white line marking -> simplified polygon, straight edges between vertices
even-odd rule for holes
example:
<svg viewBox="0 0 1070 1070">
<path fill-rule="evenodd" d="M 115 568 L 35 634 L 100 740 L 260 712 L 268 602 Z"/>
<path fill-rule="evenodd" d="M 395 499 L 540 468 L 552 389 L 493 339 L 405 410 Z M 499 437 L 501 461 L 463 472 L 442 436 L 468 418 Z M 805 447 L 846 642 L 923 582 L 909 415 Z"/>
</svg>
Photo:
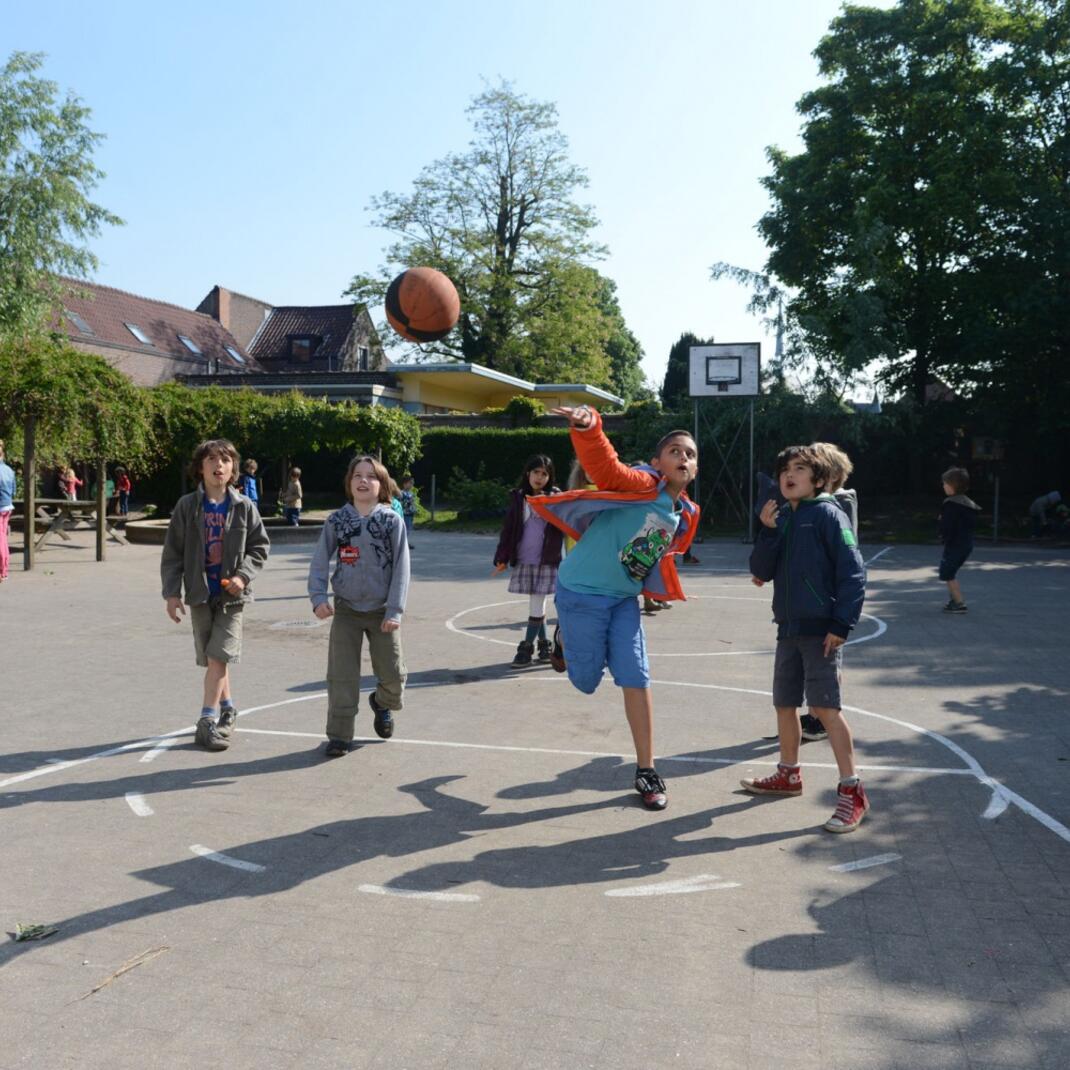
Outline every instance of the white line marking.
<svg viewBox="0 0 1070 1070">
<path fill-rule="evenodd" d="M 175 745 L 178 741 L 178 737 L 169 737 L 171 738 L 162 739 L 139 759 L 142 763 L 151 762 L 160 754 L 165 750 Z"/>
<path fill-rule="evenodd" d="M 866 869 L 890 863 L 901 859 L 901 855 L 897 853 L 887 853 L 828 867 L 831 871 L 840 872 L 849 872 Z"/>
<path fill-rule="evenodd" d="M 867 567 L 885 554 L 894 549 L 894 547 L 890 546 L 886 547 L 864 562 L 864 565 Z"/>
<path fill-rule="evenodd" d="M 125 800 L 135 814 L 140 817 L 152 816 L 155 812 L 152 808 L 146 801 L 142 794 L 135 792 L 129 792 L 125 794 Z"/>
<path fill-rule="evenodd" d="M 736 888 L 742 886 L 737 882 L 725 881 L 715 875 L 704 874 L 692 878 L 609 890 L 604 893 L 607 897 L 643 897 L 660 895 L 681 894 Z"/>
<path fill-rule="evenodd" d="M 199 844 L 190 845 L 191 852 L 204 859 L 244 871 L 257 873 L 266 871 L 266 866 L 234 858 Z"/>
<path fill-rule="evenodd" d="M 993 792 L 987 807 L 981 816 L 983 819 L 992 820 L 1002 815 L 1008 808 L 1010 801 L 1006 794 L 994 788 Z"/>
<path fill-rule="evenodd" d="M 472 743 L 401 738 L 394 736 L 390 745 L 409 745 L 519 753 L 560 755 L 578 757 L 613 758 L 626 762 L 632 757 L 622 752 L 604 752 Z M 710 758 L 690 756 L 657 755 L 657 761 L 710 765 L 741 766 L 757 765 L 772 767 L 777 765 L 777 761 L 765 761 L 748 756 L 737 758 Z M 859 765 L 858 769 L 866 771 L 958 775 L 974 775 L 970 769 L 889 765 Z M 238 730 L 247 733 L 324 740 L 323 733 L 243 728 Z M 807 767 L 830 769 L 838 768 L 834 762 L 808 762 Z M 358 737 L 353 740 L 358 743 L 382 743 L 377 737 Z"/>
<path fill-rule="evenodd" d="M 403 898 L 422 899 L 451 902 L 475 902 L 480 900 L 480 896 L 476 894 L 408 890 L 369 884 L 362 884 L 358 886 L 358 891 L 365 893 Z"/>
</svg>

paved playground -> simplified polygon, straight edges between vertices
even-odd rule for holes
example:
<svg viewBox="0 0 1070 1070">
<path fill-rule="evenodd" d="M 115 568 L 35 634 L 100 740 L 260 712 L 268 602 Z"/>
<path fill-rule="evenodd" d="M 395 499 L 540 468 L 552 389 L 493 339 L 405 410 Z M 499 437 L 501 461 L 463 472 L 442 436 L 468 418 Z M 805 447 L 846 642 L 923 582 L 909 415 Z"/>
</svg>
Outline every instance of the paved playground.
<svg viewBox="0 0 1070 1070">
<path fill-rule="evenodd" d="M 971 612 L 949 618 L 935 573 L 939 547 L 871 546 L 866 613 L 845 653 L 847 711 L 874 810 L 856 834 L 836 838 L 819 830 L 834 806 L 835 768 L 826 742 L 804 745 L 804 797 L 766 800 L 742 794 L 738 779 L 774 764 L 769 593 L 748 585 L 745 545 L 706 542 L 683 577 L 690 601 L 649 619 L 659 768 L 669 784 L 669 810 L 648 814 L 633 793 L 630 742 L 618 692 L 609 681 L 588 698 L 546 667 L 507 669 L 527 605 L 491 575 L 492 538 L 439 534 L 414 539 L 413 584 L 403 630 L 410 683 L 396 736 L 330 762 L 322 760 L 327 627 L 315 625 L 304 590 L 311 546 L 279 546 L 256 584 L 234 696 L 243 713 L 230 751 L 213 755 L 191 746 L 201 687 L 189 627 L 171 624 L 159 596 L 158 547 L 110 547 L 106 563 L 94 563 L 90 536 L 42 553 L 34 574 L 15 573 L 0 589 L 3 728 L 0 781 L 4 854 L 0 930 L 35 921 L 59 927 L 43 942 L 0 942 L 0 1068 L 442 1068 L 517 1070 L 671 1068 L 939 1070 L 1070 1067 L 1070 737 L 1065 643 L 1070 553 L 1047 548 L 980 548 L 961 577 Z M 365 709 L 357 731 L 372 736 Z"/>
</svg>

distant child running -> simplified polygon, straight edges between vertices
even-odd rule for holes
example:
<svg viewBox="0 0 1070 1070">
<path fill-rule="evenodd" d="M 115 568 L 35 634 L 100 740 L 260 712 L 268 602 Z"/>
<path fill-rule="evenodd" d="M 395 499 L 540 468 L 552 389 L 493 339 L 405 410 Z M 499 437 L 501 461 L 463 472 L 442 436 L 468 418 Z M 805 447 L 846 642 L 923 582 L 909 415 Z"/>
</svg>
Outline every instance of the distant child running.
<svg viewBox="0 0 1070 1070">
<path fill-rule="evenodd" d="M 941 478 L 946 497 L 942 505 L 940 516 L 940 534 L 943 544 L 943 553 L 939 567 L 939 579 L 947 583 L 950 599 L 943 608 L 946 613 L 965 613 L 967 609 L 957 577 L 958 571 L 973 551 L 976 517 L 981 508 L 966 495 L 969 485 L 969 474 L 965 468 L 953 467 L 944 472 Z"/>
<path fill-rule="evenodd" d="M 132 490 L 132 483 L 125 467 L 119 465 L 115 471 L 115 487 L 118 499 L 118 515 L 127 516 L 129 512 L 129 503 Z"/>
<path fill-rule="evenodd" d="M 257 460 L 249 458 L 244 462 L 243 471 L 239 484 L 240 492 L 259 507 L 258 483 L 256 474 L 258 469 Z"/>
<path fill-rule="evenodd" d="M 288 485 L 283 493 L 282 501 L 284 509 L 284 517 L 287 524 L 291 526 L 300 526 L 300 515 L 303 503 L 303 489 L 300 481 L 301 475 L 301 468 L 294 467 L 290 469 Z"/>
<path fill-rule="evenodd" d="M 549 663 L 551 656 L 551 645 L 547 636 L 545 621 L 546 598 L 556 590 L 557 575 L 562 556 L 563 533 L 532 510 L 529 497 L 556 494 L 553 463 L 547 455 L 537 454 L 528 458 L 516 487 L 511 491 L 509 504 L 494 557 L 495 570 L 500 573 L 507 567 L 513 568 L 508 587 L 509 592 L 529 595 L 529 611 L 525 636 L 519 644 L 512 662 L 513 668 L 531 665 L 537 640 L 539 663 Z"/>
<path fill-rule="evenodd" d="M 774 775 L 740 781 L 746 792 L 797 797 L 803 792 L 799 756 L 801 732 L 798 710 L 804 699 L 825 728 L 839 769 L 838 806 L 823 828 L 837 834 L 856 830 L 870 804 L 855 768 L 852 736 L 841 711 L 842 645 L 859 618 L 864 597 L 865 577 L 863 562 L 847 516 L 823 490 L 829 483 L 829 466 L 825 457 L 811 446 L 791 446 L 778 454 L 775 473 L 789 508 L 780 510 L 775 499 L 768 500 L 761 513 L 762 526 L 750 558 L 752 581 L 758 586 L 774 580 L 773 615 L 778 626 L 773 683 L 773 701 L 777 715 L 781 759 Z"/>
<path fill-rule="evenodd" d="M 10 554 L 9 547 L 9 535 L 10 519 L 14 508 L 13 503 L 16 493 L 16 477 L 13 469 L 6 463 L 4 441 L 0 438 L 0 583 L 8 578 Z"/>
<path fill-rule="evenodd" d="M 402 520 L 390 506 L 390 475 L 377 457 L 363 455 L 352 458 L 343 481 L 348 504 L 328 516 L 312 559 L 307 588 L 317 619 L 332 618 L 327 671 L 328 703 L 326 757 L 344 756 L 352 749 L 360 692 L 362 643 L 367 638 L 376 688 L 369 698 L 376 735 L 387 740 L 394 732 L 393 712 L 402 710 L 406 676 L 400 632 L 410 578 L 408 543 Z M 328 578 L 335 597 L 333 611 L 329 600 Z"/>
<path fill-rule="evenodd" d="M 533 510 L 578 542 L 560 567 L 556 598 L 561 643 L 569 679 L 583 693 L 595 692 L 607 667 L 623 693 L 624 705 L 636 752 L 635 788 L 648 810 L 663 810 L 667 805 L 666 784 L 654 768 L 653 713 L 648 659 L 638 597 L 644 594 L 660 600 L 683 599 L 674 556 L 687 550 L 697 528 L 700 510 L 683 493 L 697 472 L 697 446 L 687 431 L 671 431 L 657 443 L 651 464 L 632 468 L 622 464 L 602 429 L 600 415 L 586 406 L 552 410 L 570 421 L 572 444 L 582 467 L 598 488 L 528 499 Z"/>
<path fill-rule="evenodd" d="M 251 599 L 250 584 L 267 560 L 270 544 L 257 508 L 234 488 L 240 458 L 233 444 L 223 438 L 200 443 L 194 453 L 190 474 L 201 486 L 178 500 L 169 522 L 161 562 L 162 591 L 168 616 L 178 624 L 183 613 L 183 589 L 192 621 L 197 665 L 205 668 L 202 710 L 196 725 L 195 743 L 212 751 L 226 750 L 238 713 L 233 703 L 229 667 L 241 659 L 243 606 Z"/>
</svg>

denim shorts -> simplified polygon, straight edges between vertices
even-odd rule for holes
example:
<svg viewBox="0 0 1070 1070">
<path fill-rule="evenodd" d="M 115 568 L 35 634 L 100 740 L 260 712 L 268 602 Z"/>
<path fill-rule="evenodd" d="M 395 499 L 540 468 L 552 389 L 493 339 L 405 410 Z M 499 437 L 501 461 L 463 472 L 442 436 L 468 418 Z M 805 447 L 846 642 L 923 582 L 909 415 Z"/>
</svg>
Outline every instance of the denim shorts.
<svg viewBox="0 0 1070 1070">
<path fill-rule="evenodd" d="M 841 709 L 842 646 L 826 657 L 823 652 L 825 636 L 793 636 L 777 640 L 774 668 L 773 701 L 776 707 L 801 707 L 805 698 L 807 706 L 834 709 Z"/>
<path fill-rule="evenodd" d="M 637 596 L 616 597 L 574 592 L 558 583 L 555 597 L 558 619 L 569 679 L 575 687 L 589 695 L 597 689 L 607 666 L 618 687 L 647 688 L 650 682 L 649 665 Z"/>
</svg>

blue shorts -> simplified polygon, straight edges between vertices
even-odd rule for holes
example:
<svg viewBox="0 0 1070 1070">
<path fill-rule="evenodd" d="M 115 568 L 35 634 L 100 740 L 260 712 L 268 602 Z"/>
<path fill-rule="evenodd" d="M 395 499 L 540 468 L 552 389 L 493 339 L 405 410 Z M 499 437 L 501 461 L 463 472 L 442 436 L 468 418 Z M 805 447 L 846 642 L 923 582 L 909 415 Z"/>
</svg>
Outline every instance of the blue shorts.
<svg viewBox="0 0 1070 1070">
<path fill-rule="evenodd" d="M 607 666 L 617 686 L 646 689 L 650 682 L 649 665 L 637 596 L 617 597 L 574 592 L 558 584 L 555 599 L 561 636 L 569 678 L 573 685 L 584 693 L 591 694 L 597 689 Z"/>
<path fill-rule="evenodd" d="M 945 549 L 939 567 L 939 580 L 947 582 L 955 579 L 959 570 L 972 552 L 972 548 L 964 550 L 958 549 Z"/>
</svg>

